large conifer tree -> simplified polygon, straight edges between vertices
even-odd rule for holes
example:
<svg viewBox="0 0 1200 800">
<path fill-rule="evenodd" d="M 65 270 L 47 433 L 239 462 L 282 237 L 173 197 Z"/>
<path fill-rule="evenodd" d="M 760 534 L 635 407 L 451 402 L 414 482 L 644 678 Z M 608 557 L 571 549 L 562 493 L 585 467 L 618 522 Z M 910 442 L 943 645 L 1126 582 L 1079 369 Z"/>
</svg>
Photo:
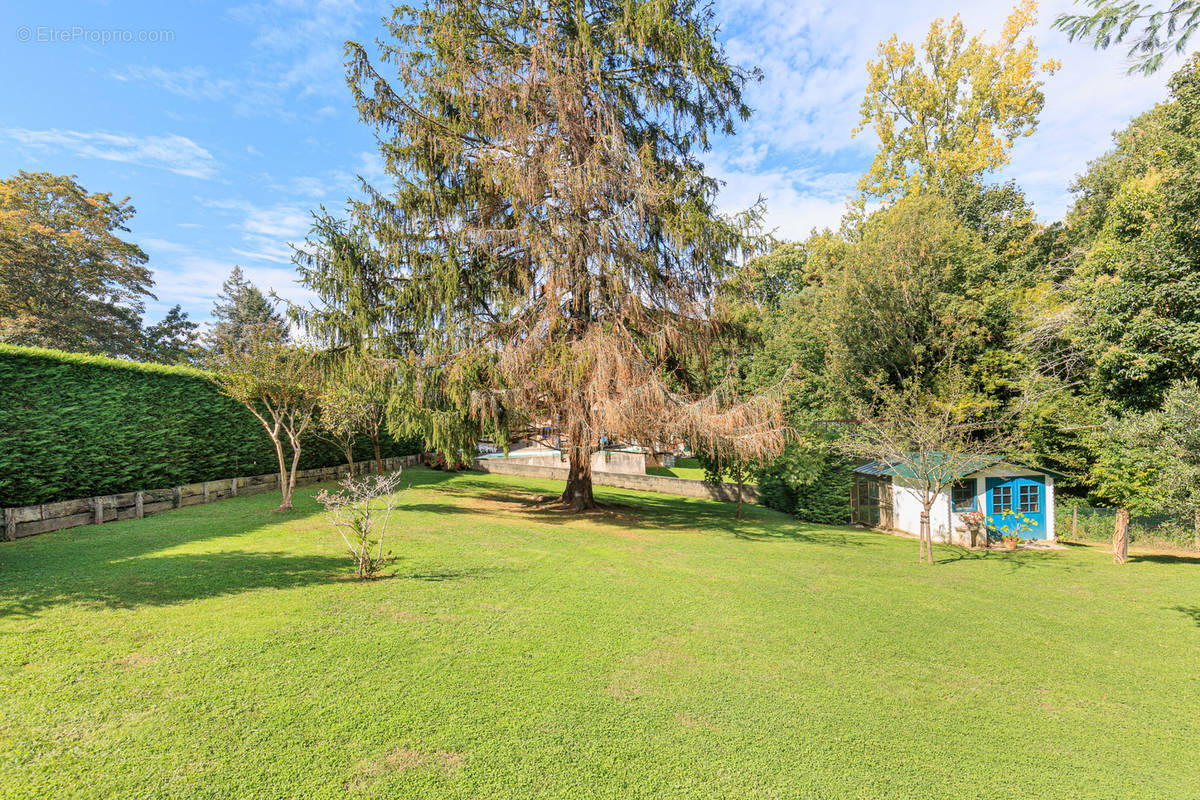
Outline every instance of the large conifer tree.
<svg viewBox="0 0 1200 800">
<path fill-rule="evenodd" d="M 716 41 L 712 7 L 696 0 L 431 0 L 422 8 L 396 8 L 377 60 L 357 43 L 348 43 L 349 78 L 362 119 L 375 128 L 392 187 L 373 189 L 355 211 L 389 263 L 403 265 L 401 311 L 418 337 L 416 412 L 426 411 L 428 437 L 457 442 L 443 403 L 469 401 L 477 419 L 551 421 L 565 436 L 571 474 L 561 502 L 575 511 L 592 506 L 590 457 L 601 439 L 649 444 L 679 435 L 701 450 L 718 442 L 750 457 L 776 450 L 782 437 L 777 404 L 763 397 L 740 403 L 721 393 L 696 394 L 695 369 L 723 330 L 712 315 L 712 290 L 733 256 L 746 245 L 745 227 L 754 214 L 731 220 L 714 210 L 717 185 L 698 158 L 714 132 L 728 133 L 750 113 L 740 94 L 750 74 L 730 63 Z"/>
</svg>

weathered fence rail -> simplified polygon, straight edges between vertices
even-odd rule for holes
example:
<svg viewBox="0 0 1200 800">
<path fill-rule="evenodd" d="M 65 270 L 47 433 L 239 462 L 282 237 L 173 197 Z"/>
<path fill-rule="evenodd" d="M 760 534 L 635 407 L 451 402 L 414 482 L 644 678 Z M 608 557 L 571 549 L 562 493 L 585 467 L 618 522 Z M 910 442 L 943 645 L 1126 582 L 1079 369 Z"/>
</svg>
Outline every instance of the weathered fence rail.
<svg viewBox="0 0 1200 800">
<path fill-rule="evenodd" d="M 278 473 L 199 482 L 165 489 L 142 490 L 118 494 L 3 509 L 4 537 L 8 541 L 72 527 L 138 518 L 164 511 L 280 488 Z M 302 485 L 342 478 L 350 474 L 349 465 L 297 471 L 296 484 Z M 383 459 L 384 471 L 391 471 L 421 462 L 421 455 L 407 455 Z M 365 461 L 355 464 L 354 474 L 365 474 L 377 471 L 375 461 Z"/>
</svg>

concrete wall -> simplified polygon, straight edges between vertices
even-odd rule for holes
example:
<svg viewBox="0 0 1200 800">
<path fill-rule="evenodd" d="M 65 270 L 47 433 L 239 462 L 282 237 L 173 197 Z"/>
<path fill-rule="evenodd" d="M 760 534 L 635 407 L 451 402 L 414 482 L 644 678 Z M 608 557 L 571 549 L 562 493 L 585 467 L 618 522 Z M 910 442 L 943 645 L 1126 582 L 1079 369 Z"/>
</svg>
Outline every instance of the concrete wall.
<svg viewBox="0 0 1200 800">
<path fill-rule="evenodd" d="M 596 485 L 718 500 L 728 502 L 737 502 L 737 485 L 725 483 L 714 486 L 701 481 L 670 477 L 593 471 L 593 483 Z M 545 479 L 565 481 L 569 471 L 567 467 L 520 463 L 515 459 L 489 459 L 476 459 L 475 469 L 485 472 Z M 742 487 L 744 503 L 758 503 L 757 488 L 748 484 Z"/>
<path fill-rule="evenodd" d="M 646 454 L 641 452 L 605 451 L 591 454 L 592 473 L 615 473 L 644 475 L 646 467 Z M 566 466 L 562 452 L 555 450 L 538 449 L 533 451 L 523 450 L 512 450 L 507 457 L 479 459 L 483 461 L 510 461 L 514 463 L 555 468 Z"/>
</svg>

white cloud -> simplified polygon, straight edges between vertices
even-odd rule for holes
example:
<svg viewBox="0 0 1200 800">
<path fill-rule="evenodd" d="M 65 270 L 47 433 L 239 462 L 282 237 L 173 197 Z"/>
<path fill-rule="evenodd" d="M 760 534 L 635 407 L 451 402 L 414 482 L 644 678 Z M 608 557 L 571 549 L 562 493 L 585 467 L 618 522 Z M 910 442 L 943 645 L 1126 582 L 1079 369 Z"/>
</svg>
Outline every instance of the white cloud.
<svg viewBox="0 0 1200 800">
<path fill-rule="evenodd" d="M 177 135 L 147 136 L 120 135 L 107 133 L 52 129 L 39 131 L 19 128 L 10 128 L 0 131 L 0 135 L 29 150 L 59 149 L 67 151 L 78 157 L 114 161 L 167 170 L 177 174 L 198 178 L 211 178 L 217 173 L 217 163 L 211 153 L 189 138 Z"/>
</svg>

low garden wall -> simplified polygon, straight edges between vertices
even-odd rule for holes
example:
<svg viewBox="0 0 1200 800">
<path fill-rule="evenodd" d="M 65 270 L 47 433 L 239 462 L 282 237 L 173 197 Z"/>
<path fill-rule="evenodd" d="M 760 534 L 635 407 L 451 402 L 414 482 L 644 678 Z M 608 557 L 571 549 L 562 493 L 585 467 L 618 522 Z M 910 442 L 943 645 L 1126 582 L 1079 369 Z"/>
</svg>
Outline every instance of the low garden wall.
<svg viewBox="0 0 1200 800">
<path fill-rule="evenodd" d="M 135 518 L 192 505 L 206 503 L 241 495 L 279 489 L 279 474 L 269 474 L 199 482 L 165 489 L 144 490 L 43 504 L 3 509 L 4 537 L 10 541 L 42 533 L 74 527 Z M 342 478 L 350 474 L 349 465 L 296 471 L 296 484 L 301 485 Z M 422 455 L 406 455 L 383 459 L 384 470 L 388 472 L 421 462 Z M 355 475 L 375 472 L 374 460 L 355 463 Z"/>
<path fill-rule="evenodd" d="M 595 485 L 717 500 L 736 503 L 738 488 L 736 484 L 724 483 L 714 485 L 702 481 L 662 476 L 593 471 L 592 480 Z M 490 473 L 566 481 L 569 472 L 568 468 L 515 463 L 509 459 L 477 459 L 473 465 L 476 470 Z M 747 484 L 742 487 L 743 502 L 758 503 L 757 487 Z"/>
</svg>

